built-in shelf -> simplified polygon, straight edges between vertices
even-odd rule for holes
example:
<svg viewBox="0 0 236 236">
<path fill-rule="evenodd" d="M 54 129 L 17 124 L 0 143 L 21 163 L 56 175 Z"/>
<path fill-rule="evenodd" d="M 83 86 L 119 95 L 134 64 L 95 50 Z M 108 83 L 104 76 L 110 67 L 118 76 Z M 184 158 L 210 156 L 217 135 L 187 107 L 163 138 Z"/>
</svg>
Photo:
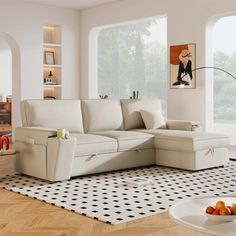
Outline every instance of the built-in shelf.
<svg viewBox="0 0 236 236">
<path fill-rule="evenodd" d="M 47 68 L 61 68 L 61 65 L 57 64 L 44 64 L 44 67 Z"/>
<path fill-rule="evenodd" d="M 44 48 L 61 48 L 61 44 L 45 43 L 43 44 Z"/>
<path fill-rule="evenodd" d="M 12 112 L 11 107 L 11 103 L 7 102 L 0 102 L 0 110 L 3 110 L 0 113 L 0 136 L 5 135 L 11 135 L 12 128 L 11 126 L 11 122 L 12 116 L 11 118 Z"/>
<path fill-rule="evenodd" d="M 44 84 L 44 87 L 48 87 L 57 88 L 61 88 L 61 85 L 54 85 L 48 84 Z"/>
<path fill-rule="evenodd" d="M 61 26 L 57 25 L 49 24 L 51 25 L 45 25 L 43 28 L 44 39 L 43 44 L 44 59 L 43 66 L 43 91 L 44 91 L 43 95 L 45 99 L 53 99 L 53 98 L 57 99 L 61 99 L 62 89 L 61 82 L 61 72 L 62 68 L 61 61 Z M 45 82 L 52 82 L 56 84 L 45 84 Z M 50 64 L 49 64 L 47 55 L 49 54 L 50 58 L 50 60 L 49 58 Z"/>
</svg>

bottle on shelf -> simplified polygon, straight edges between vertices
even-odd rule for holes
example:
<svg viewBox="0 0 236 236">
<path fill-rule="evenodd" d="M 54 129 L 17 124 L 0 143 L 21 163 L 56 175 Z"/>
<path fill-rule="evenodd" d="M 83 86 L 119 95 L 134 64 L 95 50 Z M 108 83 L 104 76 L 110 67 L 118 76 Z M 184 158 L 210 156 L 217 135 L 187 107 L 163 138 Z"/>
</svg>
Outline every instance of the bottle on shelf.
<svg viewBox="0 0 236 236">
<path fill-rule="evenodd" d="M 44 79 L 44 84 L 47 85 L 57 85 L 57 84 L 54 80 L 54 76 L 51 70 L 50 69 L 48 76 L 47 75 Z"/>
</svg>

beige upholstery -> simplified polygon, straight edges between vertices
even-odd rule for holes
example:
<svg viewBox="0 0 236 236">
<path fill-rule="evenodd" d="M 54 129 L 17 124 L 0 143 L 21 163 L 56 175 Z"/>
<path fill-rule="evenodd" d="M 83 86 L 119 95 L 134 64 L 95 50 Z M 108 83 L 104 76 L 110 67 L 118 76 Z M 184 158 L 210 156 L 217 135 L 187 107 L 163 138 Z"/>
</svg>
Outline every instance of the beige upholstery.
<svg viewBox="0 0 236 236">
<path fill-rule="evenodd" d="M 200 123 L 195 121 L 190 121 L 184 120 L 178 121 L 180 120 L 167 120 L 166 123 L 167 129 L 173 130 L 177 130 L 194 131 L 202 131 L 201 128 Z"/>
<path fill-rule="evenodd" d="M 121 107 L 120 102 L 120 100 L 108 100 L 102 99 L 96 100 L 83 100 L 82 103 L 83 114 L 84 126 L 86 132 L 92 132 L 104 130 L 117 130 L 122 129 L 123 125 L 123 120 Z"/>
<path fill-rule="evenodd" d="M 117 140 L 115 139 L 103 136 L 90 134 L 77 134 L 73 133 L 69 136 L 76 138 L 77 141 L 76 142 L 75 157 L 80 156 L 101 154 L 104 153 L 112 153 L 117 152 Z"/>
<path fill-rule="evenodd" d="M 47 167 L 46 169 L 47 164 L 47 160 L 48 156 L 46 155 L 47 151 L 47 146 L 43 145 L 34 144 L 30 144 L 25 142 L 15 141 L 14 143 L 14 147 L 19 153 L 18 157 L 15 159 L 16 163 L 16 170 L 17 172 L 32 176 L 43 179 L 48 179 L 47 176 Z"/>
<path fill-rule="evenodd" d="M 166 122 L 162 114 L 162 111 L 158 110 L 159 111 L 152 111 L 140 110 L 141 115 L 146 128 L 147 129 L 165 129 L 166 127 Z"/>
<path fill-rule="evenodd" d="M 207 149 L 212 148 L 216 148 L 225 147 L 229 146 L 229 140 L 227 136 L 220 134 L 203 133 L 195 132 L 179 131 L 181 132 L 172 132 L 174 133 L 169 132 L 168 134 L 161 133 L 157 135 L 156 136 L 155 142 L 155 146 L 160 149 L 172 150 L 179 151 L 188 151 L 195 152 L 195 151 Z"/>
<path fill-rule="evenodd" d="M 31 126 L 48 127 L 57 129 L 62 128 L 68 129 L 71 132 L 78 132 L 83 133 L 83 128 L 81 108 L 80 101 L 78 100 L 27 100 L 22 102 L 22 106 L 21 106 L 23 117 L 24 117 L 23 122 L 23 126 Z"/>
<path fill-rule="evenodd" d="M 143 149 L 145 150 L 135 151 L 118 152 L 112 153 L 107 153 L 95 155 L 91 155 L 78 157 L 74 158 L 74 162 L 73 164 L 71 177 L 72 176 L 84 175 L 96 173 L 116 170 L 136 167 L 140 166 L 144 166 L 153 165 L 155 162 L 155 149 Z"/>
<path fill-rule="evenodd" d="M 229 158 L 228 153 L 229 139 L 227 136 L 219 134 L 212 134 L 200 132 L 176 131 L 172 133 L 169 130 L 169 132 L 157 134 L 155 139 L 156 153 L 156 164 L 167 166 L 191 170 L 197 170 L 219 166 L 224 165 L 228 162 Z"/>
<path fill-rule="evenodd" d="M 174 136 L 174 134 L 178 136 L 179 135 L 183 134 L 184 133 L 189 133 L 189 131 L 174 130 L 162 129 L 154 129 L 156 130 L 150 129 L 136 129 L 131 131 L 136 132 L 141 132 L 151 134 L 155 136 L 162 134 L 165 135 L 169 135 L 173 134 Z"/>
<path fill-rule="evenodd" d="M 19 127 L 15 129 L 15 141 L 28 143 L 29 144 L 43 145 L 47 145 L 48 137 L 51 136 L 56 135 L 56 131 L 57 130 L 48 128 L 42 127 Z"/>
<path fill-rule="evenodd" d="M 90 155 L 86 156 L 76 157 L 74 159 L 71 176 L 85 175 L 90 174 L 108 171 L 118 170 L 123 169 L 136 167 L 141 166 L 146 166 L 155 164 L 155 149 L 144 149 L 140 151 L 115 152 L 111 153 L 107 153 L 95 155 Z"/>
<path fill-rule="evenodd" d="M 185 152 L 166 150 L 160 149 L 156 149 L 156 164 L 164 166 L 173 167 L 182 169 L 193 170 L 200 170 L 208 168 L 217 167 L 226 165 L 229 160 L 228 148 L 215 148 L 213 153 L 209 149 L 205 150 L 201 150 L 196 152 Z"/>
<path fill-rule="evenodd" d="M 155 111 L 161 111 L 161 103 L 159 99 L 146 99 L 142 100 L 128 99 L 122 99 L 121 102 L 122 109 L 124 120 L 124 126 L 125 130 L 134 129 L 145 128 L 144 123 L 141 116 L 140 111 L 140 110 Z"/>
<path fill-rule="evenodd" d="M 60 181 L 69 179 L 71 176 L 74 157 L 76 140 L 75 138 L 65 139 L 54 137 L 55 138 L 50 138 L 48 139 L 47 150 L 47 179 L 51 181 Z"/>
<path fill-rule="evenodd" d="M 228 146 L 228 138 L 223 135 L 209 134 L 198 132 L 192 132 L 201 128 L 198 122 L 186 121 L 166 121 L 167 129 L 146 129 L 139 111 L 144 110 L 156 114 L 161 114 L 161 104 L 159 99 L 147 99 L 145 100 L 83 100 L 80 105 L 80 100 L 30 100 L 22 102 L 22 117 L 23 127 L 16 128 L 15 133 L 15 148 L 20 154 L 16 161 L 17 171 L 21 173 L 52 181 L 58 181 L 68 179 L 73 176 L 81 175 L 154 164 L 162 165 L 193 170 L 203 169 L 226 164 L 228 159 L 227 144 Z M 70 138 L 66 140 L 55 137 L 57 128 L 64 128 L 70 131 Z M 154 120 L 154 126 L 149 127 L 156 127 L 156 120 Z"/>
<path fill-rule="evenodd" d="M 154 147 L 154 136 L 149 134 L 142 133 L 129 131 L 99 131 L 101 132 L 96 132 L 92 134 L 103 135 L 117 140 L 118 144 L 118 152 L 133 150 L 153 149 Z"/>
</svg>

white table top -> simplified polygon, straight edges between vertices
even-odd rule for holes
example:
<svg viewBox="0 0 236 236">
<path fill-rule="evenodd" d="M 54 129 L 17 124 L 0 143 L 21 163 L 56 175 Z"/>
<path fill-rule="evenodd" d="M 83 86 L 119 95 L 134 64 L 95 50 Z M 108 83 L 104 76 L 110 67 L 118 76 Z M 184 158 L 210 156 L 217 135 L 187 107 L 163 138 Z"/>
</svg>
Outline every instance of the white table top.
<svg viewBox="0 0 236 236">
<path fill-rule="evenodd" d="M 236 197 L 225 196 L 221 197 L 209 197 L 195 198 L 181 201 L 173 205 L 169 210 L 169 215 L 173 220 L 194 230 L 213 235 L 222 236 L 236 236 L 236 221 L 228 222 L 217 222 L 208 220 L 206 214 L 205 216 L 205 211 L 206 207 L 210 206 L 214 206 L 218 200 L 224 201 L 228 205 L 236 204 Z"/>
</svg>

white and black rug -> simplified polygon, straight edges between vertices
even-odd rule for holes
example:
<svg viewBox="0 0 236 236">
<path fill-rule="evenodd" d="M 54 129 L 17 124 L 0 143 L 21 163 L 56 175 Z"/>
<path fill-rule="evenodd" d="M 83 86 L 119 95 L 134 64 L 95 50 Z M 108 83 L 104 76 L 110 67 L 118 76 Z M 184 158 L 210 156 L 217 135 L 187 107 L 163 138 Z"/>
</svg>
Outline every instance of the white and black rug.
<svg viewBox="0 0 236 236">
<path fill-rule="evenodd" d="M 74 178 L 68 181 L 53 183 L 26 176 L 19 175 L 9 176 L 0 179 L 0 187 L 64 208 L 111 224 L 117 224 L 126 222 L 166 211 L 172 204 L 179 200 L 193 197 L 209 195 L 220 195 L 236 193 L 236 164 L 232 161 L 227 166 L 195 172 L 181 170 L 156 166 L 114 172 L 83 177 Z M 153 180 L 153 184 L 145 187 L 130 187 L 125 184 L 125 180 L 135 177 L 141 177 Z"/>
</svg>

